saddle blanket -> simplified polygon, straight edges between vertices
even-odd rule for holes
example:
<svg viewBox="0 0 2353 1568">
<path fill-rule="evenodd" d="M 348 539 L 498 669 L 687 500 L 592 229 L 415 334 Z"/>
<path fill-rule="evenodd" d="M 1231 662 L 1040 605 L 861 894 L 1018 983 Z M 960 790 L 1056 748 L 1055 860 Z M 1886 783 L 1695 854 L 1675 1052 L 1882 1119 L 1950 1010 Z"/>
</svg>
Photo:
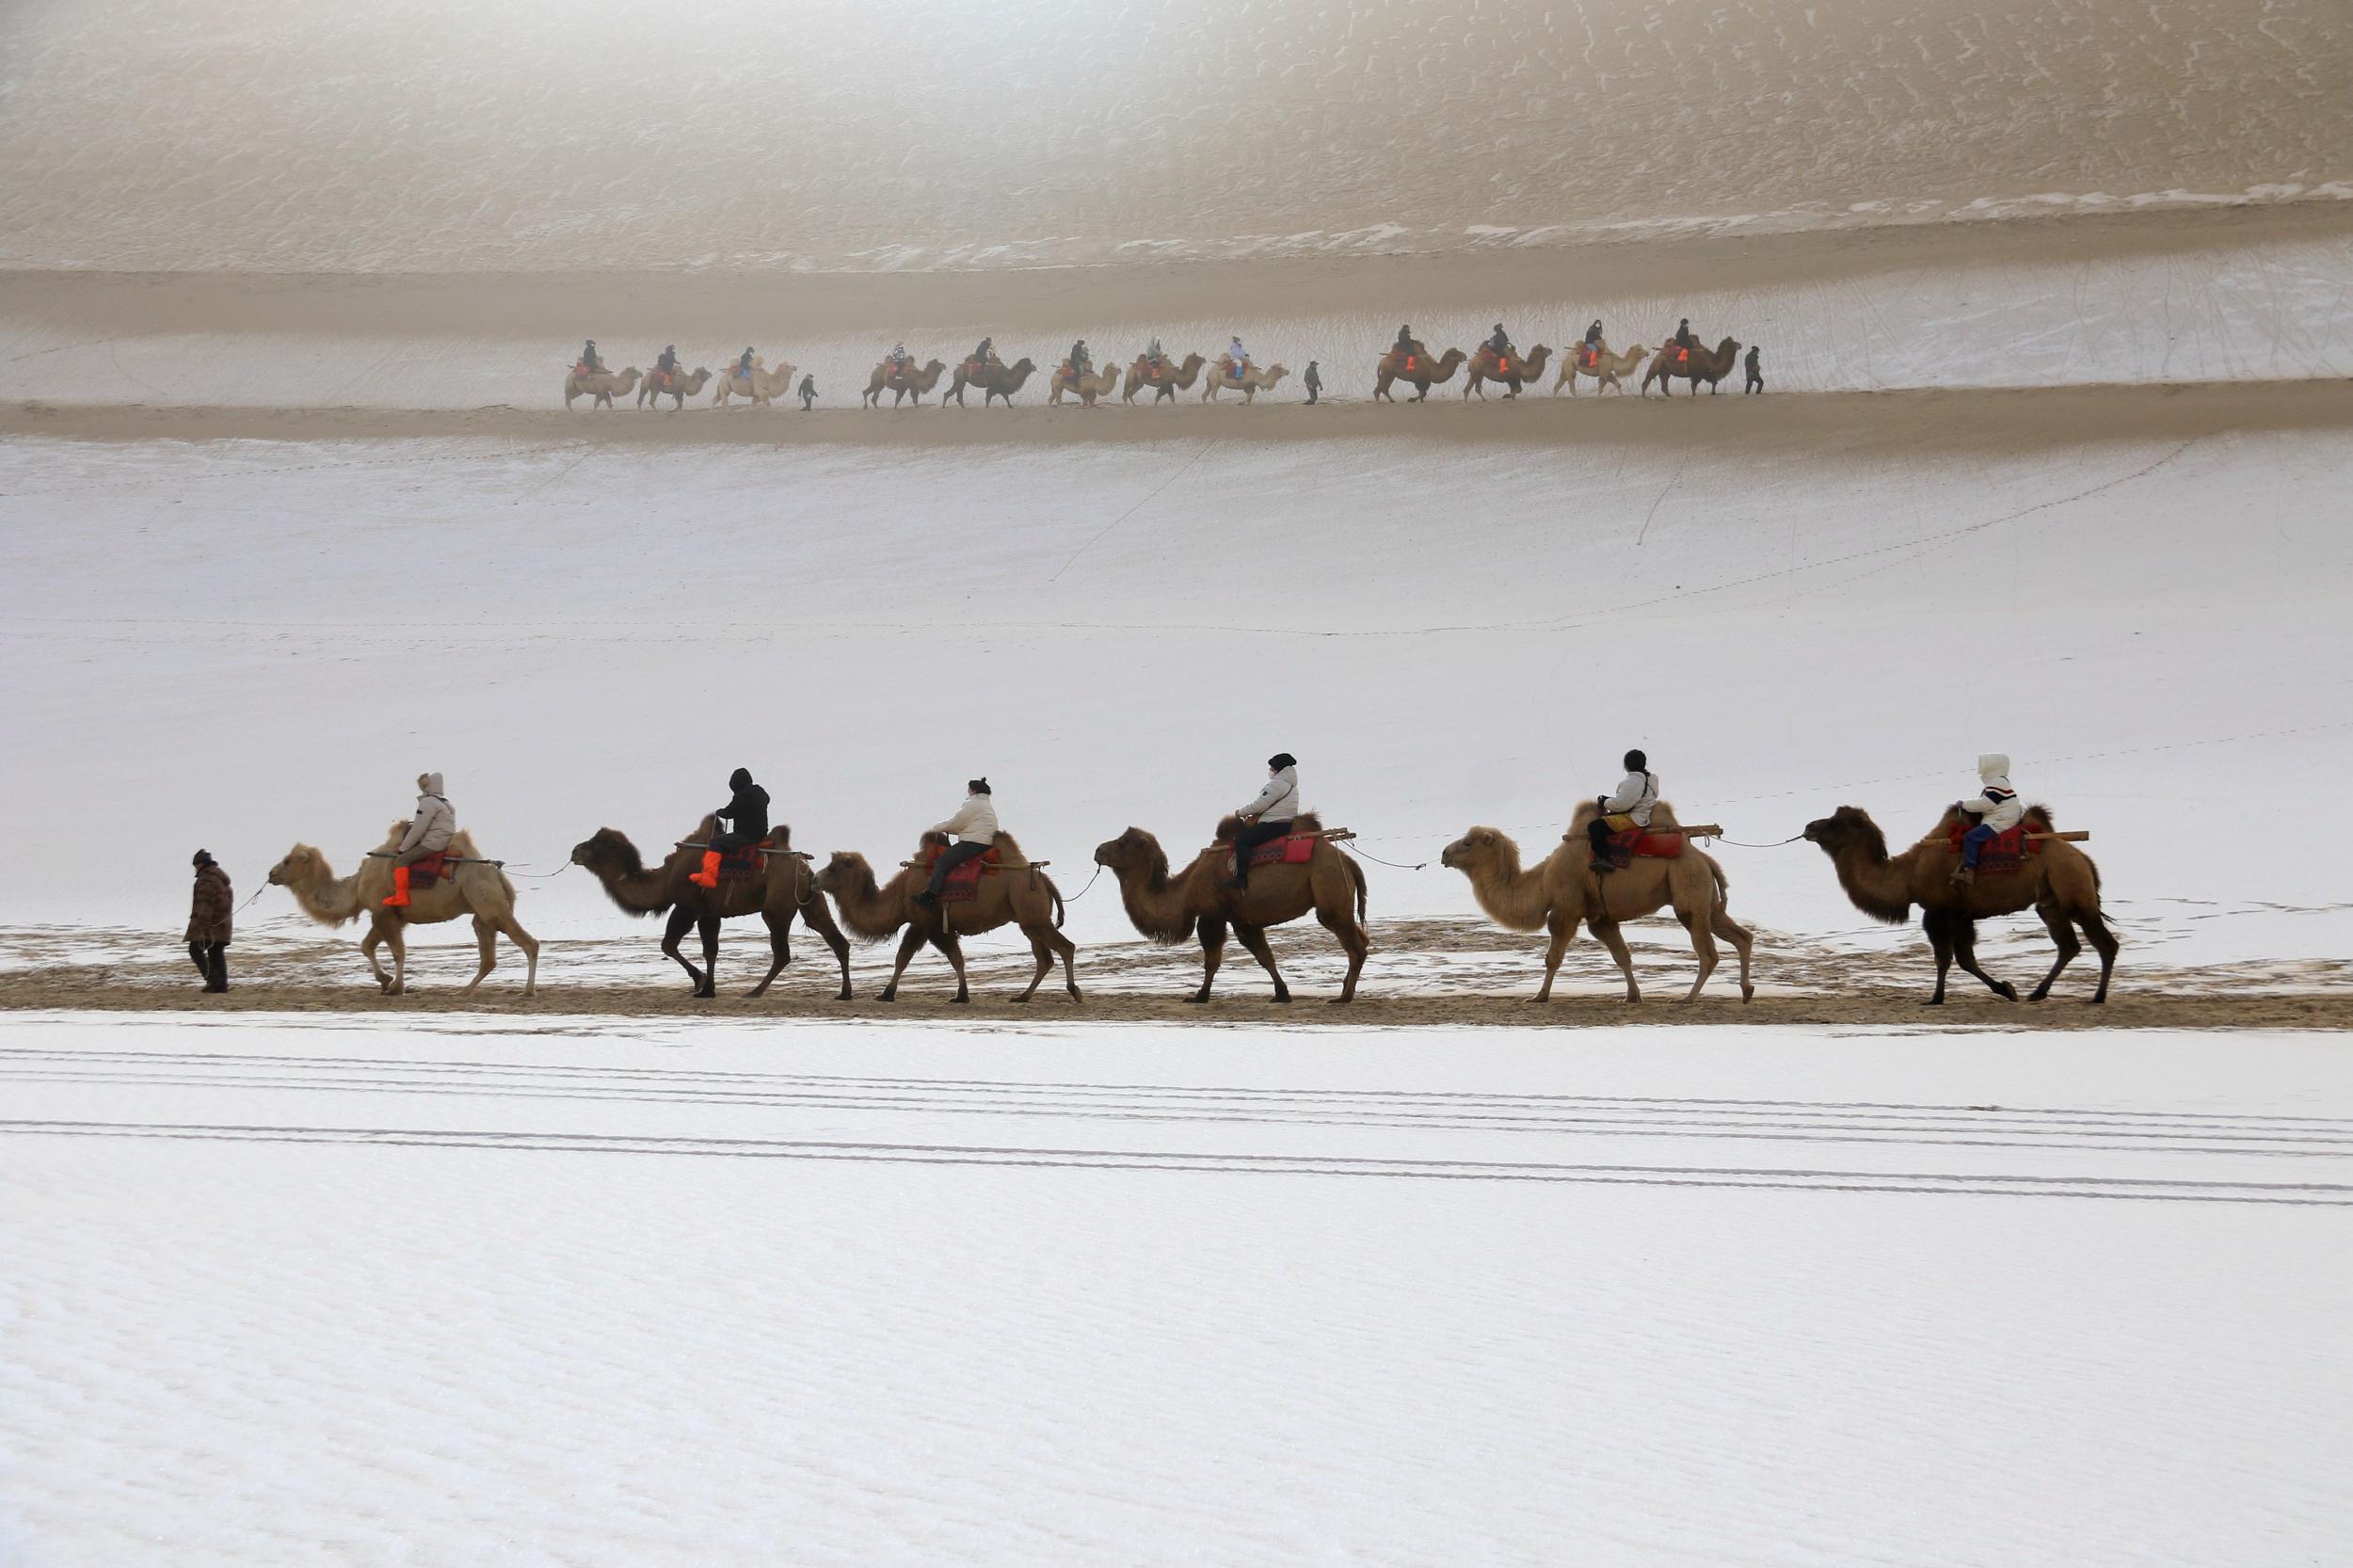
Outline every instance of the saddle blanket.
<svg viewBox="0 0 2353 1568">
<path fill-rule="evenodd" d="M 1281 839 L 1269 840 L 1254 847 L 1250 862 L 1252 867 L 1277 863 L 1291 864 L 1305 864 L 1310 860 L 1315 847 L 1321 840 L 1316 834 L 1292 834 Z M 1229 848 L 1227 861 L 1230 869 L 1234 859 L 1233 852 Z"/>
<path fill-rule="evenodd" d="M 1587 369 L 1597 368 L 1600 357 L 1598 348 L 1588 346 L 1580 352 L 1580 362 Z"/>
<path fill-rule="evenodd" d="M 1981 873 L 2016 872 L 2022 869 L 2025 856 L 2041 853 L 2042 842 L 2025 839 L 2030 825 L 2023 820 L 2019 824 L 1997 835 L 1984 844 L 1980 851 L 1977 868 Z M 1956 856 L 1961 853 L 1963 837 L 1967 829 L 1966 824 L 1957 824 L 1948 837 L 1950 850 Z"/>
<path fill-rule="evenodd" d="M 718 874 L 721 881 L 737 880 L 761 873 L 764 869 L 764 857 L 760 852 L 766 841 L 744 845 L 722 853 Z"/>
<path fill-rule="evenodd" d="M 945 881 L 940 897 L 942 903 L 968 901 L 975 897 L 984 870 L 997 870 L 1000 865 L 1000 853 L 992 846 L 983 856 L 968 860 L 952 870 Z M 941 851 L 936 846 L 923 863 L 923 872 L 927 878 Z"/>
<path fill-rule="evenodd" d="M 455 868 L 448 865 L 449 852 L 445 850 L 426 856 L 413 863 L 409 868 L 411 891 L 422 890 L 435 886 L 443 876 L 454 874 Z"/>
<path fill-rule="evenodd" d="M 1683 834 L 1654 834 L 1645 829 L 1638 827 L 1610 835 L 1607 841 L 1606 857 L 1612 865 L 1624 869 L 1636 857 L 1675 858 L 1683 856 L 1688 840 Z"/>
</svg>

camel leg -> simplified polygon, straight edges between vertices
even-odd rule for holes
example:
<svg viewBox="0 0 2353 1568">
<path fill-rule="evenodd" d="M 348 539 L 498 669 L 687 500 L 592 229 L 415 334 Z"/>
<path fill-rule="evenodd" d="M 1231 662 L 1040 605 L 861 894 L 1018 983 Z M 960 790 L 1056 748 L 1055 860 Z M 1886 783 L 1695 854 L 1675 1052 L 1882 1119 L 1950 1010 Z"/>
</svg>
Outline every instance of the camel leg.
<svg viewBox="0 0 2353 1568">
<path fill-rule="evenodd" d="M 691 909 L 674 905 L 666 924 L 661 949 L 664 954 L 680 964 L 688 973 L 693 984 L 692 995 L 702 996 L 705 990 L 705 976 L 680 950 L 685 933 L 694 927 L 696 918 Z"/>
<path fill-rule="evenodd" d="M 879 995 L 877 1000 L 887 1002 L 895 1000 L 900 981 L 917 951 L 923 945 L 926 939 L 925 933 L 918 926 L 911 923 L 903 936 L 891 978 Z"/>
<path fill-rule="evenodd" d="M 1228 928 L 1224 920 L 1207 917 L 1198 923 L 1198 934 L 1203 947 L 1204 969 L 1201 986 L 1191 1000 L 1196 1003 L 1206 1003 L 1209 1000 L 1214 978 L 1221 966 Z"/>
<path fill-rule="evenodd" d="M 705 968 L 704 980 L 698 997 L 715 1000 L 716 965 L 722 922 L 720 916 L 714 911 L 703 915 L 697 922 L 702 946 Z"/>
<path fill-rule="evenodd" d="M 778 974 L 790 962 L 789 932 L 794 913 L 791 908 L 779 913 L 764 909 L 761 913 L 771 937 L 772 964 L 765 976 L 747 995 L 755 999 L 763 996 Z"/>
<path fill-rule="evenodd" d="M 1339 996 L 1333 1000 L 1334 1005 L 1351 1002 L 1354 997 L 1360 973 L 1369 950 L 1369 937 L 1344 906 L 1333 911 L 1318 910 L 1318 920 L 1338 939 L 1349 958 L 1349 966 Z"/>
<path fill-rule="evenodd" d="M 526 956 L 527 966 L 526 984 L 523 994 L 527 997 L 536 994 L 536 971 L 540 944 L 523 929 L 509 910 L 492 917 L 495 926 Z"/>
<path fill-rule="evenodd" d="M 1952 946 L 1945 920 L 1940 912 L 1929 909 L 1923 914 L 1922 928 L 1930 942 L 1936 968 L 1936 980 L 1934 991 L 1925 1005 L 1940 1006 L 1945 1003 L 1946 980 L 1952 958 Z"/>
<path fill-rule="evenodd" d="M 1629 952 L 1621 933 L 1619 922 L 1615 920 L 1594 919 L 1590 923 L 1595 936 L 1604 943 L 1621 970 L 1627 987 L 1626 1001 L 1631 1004 L 1640 1002 L 1641 997 Z"/>
<path fill-rule="evenodd" d="M 1989 989 L 2009 1000 L 2016 1001 L 2019 996 L 2011 984 L 1993 979 L 1978 966 L 1974 954 L 1975 919 L 1967 916 L 1956 916 L 1953 932 L 1954 961 L 1964 970 L 1981 981 Z"/>
<path fill-rule="evenodd" d="M 474 991 L 496 967 L 495 949 L 496 928 L 490 920 L 477 913 L 472 920 L 478 946 L 478 971 L 471 983 L 462 989 L 468 993 Z"/>
<path fill-rule="evenodd" d="M 1251 925 L 1236 920 L 1233 924 L 1234 935 L 1261 965 L 1273 979 L 1274 990 L 1273 1000 L 1279 1003 L 1289 1003 L 1291 997 L 1287 984 L 1280 974 L 1263 928 Z"/>
<path fill-rule="evenodd" d="M 1739 962 L 1739 984 L 1743 1002 L 1753 1000 L 1754 987 L 1751 979 L 1751 965 L 1753 941 L 1753 934 L 1731 919 L 1725 906 L 1720 903 L 1711 911 L 1710 921 L 1715 936 L 1732 943 Z"/>
<path fill-rule="evenodd" d="M 806 924 L 824 941 L 835 955 L 840 970 L 841 985 L 836 1000 L 847 1001 L 853 999 L 849 962 L 849 943 L 835 922 L 822 895 L 813 895 L 809 904 L 803 908 L 802 917 Z"/>
<path fill-rule="evenodd" d="M 967 977 L 966 962 L 956 934 L 943 925 L 941 931 L 931 938 L 932 943 L 953 967 L 957 982 L 957 990 L 951 1002 L 957 1004 L 969 1004 L 970 1000 Z"/>
<path fill-rule="evenodd" d="M 2045 1000 L 2055 982 L 2069 965 L 2081 952 L 2081 945 L 2068 918 L 2056 903 L 2047 899 L 2036 905 L 2036 912 L 2042 920 L 2052 936 L 2057 951 L 2055 964 L 2043 980 L 2025 999 L 2037 1002 Z"/>
<path fill-rule="evenodd" d="M 392 994 L 392 977 L 384 970 L 376 956 L 376 950 L 385 937 L 381 922 L 372 919 L 368 932 L 360 939 L 360 949 L 371 970 L 373 976 L 384 994 Z"/>
<path fill-rule="evenodd" d="M 1687 1004 L 1696 1000 L 1719 961 L 1710 920 L 1705 911 L 1688 913 L 1678 912 L 1678 918 L 1690 936 L 1699 967 L 1692 987 L 1683 1000 Z"/>
<path fill-rule="evenodd" d="M 401 934 L 401 922 L 393 920 L 385 925 L 385 939 L 392 952 L 393 968 L 392 981 L 386 994 L 395 996 L 405 994 L 405 940 Z"/>
<path fill-rule="evenodd" d="M 1580 920 L 1579 912 L 1556 909 L 1548 915 L 1547 922 L 1550 937 L 1545 955 L 1544 979 L 1534 1000 L 1540 1004 L 1549 1001 L 1558 970 L 1575 936 Z"/>
<path fill-rule="evenodd" d="M 2119 950 L 2119 942 L 2105 925 L 2102 915 L 2097 909 L 2076 915 L 2077 920 L 2101 960 L 2101 976 L 2095 995 L 2089 1000 L 2092 1004 L 2103 1004 L 2106 1000 L 2110 978 Z"/>
</svg>

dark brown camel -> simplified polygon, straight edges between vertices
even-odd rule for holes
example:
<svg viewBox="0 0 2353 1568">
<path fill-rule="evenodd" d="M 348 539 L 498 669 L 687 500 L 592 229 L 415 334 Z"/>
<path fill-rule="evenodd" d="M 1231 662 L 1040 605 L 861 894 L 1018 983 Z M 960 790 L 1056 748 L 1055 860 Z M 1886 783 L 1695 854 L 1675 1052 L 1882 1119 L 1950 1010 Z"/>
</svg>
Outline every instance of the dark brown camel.
<svg viewBox="0 0 2353 1568">
<path fill-rule="evenodd" d="M 1192 352 L 1178 365 L 1164 360 L 1156 368 L 1145 356 L 1139 356 L 1127 372 L 1122 392 L 1123 402 L 1131 404 L 1139 390 L 1153 390 L 1155 404 L 1164 399 L 1174 401 L 1176 391 L 1192 389 L 1207 363 L 1202 355 Z"/>
<path fill-rule="evenodd" d="M 1672 381 L 1677 377 L 1690 381 L 1694 396 L 1699 383 L 1705 380 L 1712 393 L 1720 391 L 1719 382 L 1735 368 L 1741 344 L 1735 339 L 1727 336 L 1712 353 L 1703 347 L 1684 348 L 1671 341 L 1653 357 L 1641 385 L 1641 395 L 1646 396 L 1654 381 L 1662 383 L 1664 395 L 1672 396 Z"/>
<path fill-rule="evenodd" d="M 1409 401 L 1425 402 L 1432 386 L 1447 382 L 1467 358 L 1461 349 L 1455 347 L 1434 361 L 1425 352 L 1409 355 L 1393 349 L 1382 357 L 1376 367 L 1375 399 L 1396 401 L 1389 391 L 1393 383 L 1401 382 L 1417 387 L 1417 394 Z"/>
<path fill-rule="evenodd" d="M 1031 359 L 1024 357 L 1009 367 L 994 361 L 976 364 L 969 360 L 958 363 L 950 391 L 943 395 L 943 405 L 951 397 L 961 407 L 966 406 L 964 394 L 968 387 L 979 387 L 984 392 L 984 407 L 997 398 L 1004 398 L 1010 408 L 1012 395 L 1020 390 L 1036 367 Z"/>
<path fill-rule="evenodd" d="M 1490 380 L 1505 386 L 1507 399 L 1518 396 L 1524 383 L 1539 381 L 1548 362 L 1551 351 L 1546 345 L 1537 344 L 1525 356 L 1513 355 L 1497 356 L 1490 349 L 1482 349 L 1467 361 L 1464 397 L 1478 395 L 1484 399 L 1483 384 Z"/>
<path fill-rule="evenodd" d="M 893 392 L 893 408 L 897 408 L 902 401 L 911 397 L 920 408 L 920 396 L 934 389 L 947 366 L 934 358 L 920 369 L 894 375 L 889 360 L 879 363 L 870 376 L 870 384 L 863 395 L 863 406 L 879 408 L 879 396 L 886 389 Z"/>
</svg>

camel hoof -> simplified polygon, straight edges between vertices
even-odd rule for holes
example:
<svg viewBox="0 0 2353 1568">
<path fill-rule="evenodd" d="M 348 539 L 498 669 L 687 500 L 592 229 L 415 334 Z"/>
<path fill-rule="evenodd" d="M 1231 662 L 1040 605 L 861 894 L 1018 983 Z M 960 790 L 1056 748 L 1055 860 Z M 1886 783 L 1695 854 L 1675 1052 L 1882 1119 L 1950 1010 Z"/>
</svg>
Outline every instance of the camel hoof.
<svg viewBox="0 0 2353 1568">
<path fill-rule="evenodd" d="M 1995 993 L 2007 1000 L 2015 1003 L 2020 1000 L 2014 985 L 2009 983 L 2003 983 L 1994 987 Z"/>
<path fill-rule="evenodd" d="M 894 1002 L 896 999 L 895 986 L 887 989 L 877 995 L 876 1000 L 882 1002 Z"/>
<path fill-rule="evenodd" d="M 1741 999 L 1744 1003 L 1753 1000 L 1754 989 L 1753 985 L 1744 984 L 1741 987 Z"/>
<path fill-rule="evenodd" d="M 837 1001 L 849 1001 L 853 1000 L 853 994 L 850 988 L 846 986 L 836 996 Z"/>
<path fill-rule="evenodd" d="M 1921 1004 L 1925 1006 L 1942 1006 L 1945 1004 L 1945 999 L 1940 995 L 1927 1000 Z"/>
<path fill-rule="evenodd" d="M 950 1005 L 970 1005 L 970 998 L 967 995 L 960 995 L 952 999 Z"/>
<path fill-rule="evenodd" d="M 2047 987 L 2039 987 L 2026 997 L 2027 1002 L 2041 1002 L 2046 1000 L 2048 992 Z"/>
<path fill-rule="evenodd" d="M 1205 990 L 1192 995 L 1186 999 L 1189 1003 L 1197 1004 L 1206 1004 L 1209 1000 L 1209 994 Z"/>
<path fill-rule="evenodd" d="M 1273 1003 L 1289 1005 L 1292 1000 L 1291 996 L 1286 992 L 1277 994 L 1273 998 Z"/>
</svg>

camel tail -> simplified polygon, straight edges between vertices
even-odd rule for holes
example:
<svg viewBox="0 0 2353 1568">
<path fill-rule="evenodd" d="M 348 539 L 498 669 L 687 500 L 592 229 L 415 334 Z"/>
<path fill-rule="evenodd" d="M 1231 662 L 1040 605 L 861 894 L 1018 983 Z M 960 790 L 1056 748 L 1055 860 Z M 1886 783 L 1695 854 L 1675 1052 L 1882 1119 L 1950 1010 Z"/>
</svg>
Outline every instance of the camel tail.
<svg viewBox="0 0 2353 1568">
<path fill-rule="evenodd" d="M 1066 909 L 1065 902 L 1058 888 L 1049 876 L 1044 879 L 1053 904 L 1053 925 L 1058 931 L 1064 927 Z"/>
<path fill-rule="evenodd" d="M 1356 892 L 1357 918 L 1360 925 L 1365 922 L 1367 916 L 1367 881 L 1361 865 L 1352 856 L 1343 855 L 1343 860 L 1354 884 Z"/>
</svg>

